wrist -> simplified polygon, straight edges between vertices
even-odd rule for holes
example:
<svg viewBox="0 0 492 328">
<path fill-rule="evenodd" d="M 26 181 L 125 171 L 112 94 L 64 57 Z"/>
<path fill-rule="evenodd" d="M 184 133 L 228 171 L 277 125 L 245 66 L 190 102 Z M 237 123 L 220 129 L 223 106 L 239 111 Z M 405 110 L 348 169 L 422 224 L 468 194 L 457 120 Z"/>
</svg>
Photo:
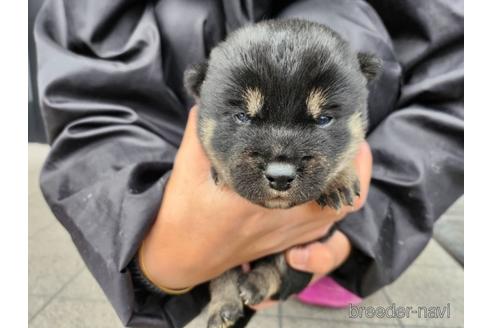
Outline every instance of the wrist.
<svg viewBox="0 0 492 328">
<path fill-rule="evenodd" d="M 155 275 L 155 271 L 150 271 L 146 263 L 146 258 L 143 253 L 146 253 L 145 240 L 141 246 L 136 257 L 133 262 L 133 271 L 148 289 L 157 293 L 162 293 L 174 295 L 178 295 L 183 294 L 191 290 L 194 285 L 190 284 L 186 287 L 176 287 L 171 284 L 173 283 L 166 282 L 164 285 L 160 275 L 156 274 Z"/>
<path fill-rule="evenodd" d="M 153 284 L 163 290 L 184 290 L 199 283 L 193 275 L 194 270 L 190 267 L 187 256 L 184 256 L 184 249 L 180 247 L 179 252 L 173 251 L 167 248 L 162 242 L 163 239 L 169 245 L 178 245 L 161 234 L 158 239 L 155 232 L 151 231 L 142 243 L 138 252 L 137 261 L 140 269 L 147 279 Z"/>
</svg>

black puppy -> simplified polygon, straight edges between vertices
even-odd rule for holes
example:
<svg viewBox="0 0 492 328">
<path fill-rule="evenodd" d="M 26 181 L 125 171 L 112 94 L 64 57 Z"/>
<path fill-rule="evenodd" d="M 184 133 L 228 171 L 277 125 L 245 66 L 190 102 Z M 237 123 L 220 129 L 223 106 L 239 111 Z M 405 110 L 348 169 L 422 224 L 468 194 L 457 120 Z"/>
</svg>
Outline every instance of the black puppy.
<svg viewBox="0 0 492 328">
<path fill-rule="evenodd" d="M 352 164 L 357 148 L 364 139 L 367 122 L 367 82 L 376 76 L 381 65 L 379 60 L 371 55 L 354 53 L 343 39 L 325 26 L 301 20 L 278 20 L 263 22 L 237 30 L 211 51 L 209 61 L 192 67 L 185 72 L 185 86 L 199 104 L 199 137 L 212 164 L 212 175 L 216 182 L 225 184 L 250 201 L 269 208 L 288 208 L 314 199 L 322 206 L 327 205 L 336 209 L 345 204 L 352 205 L 354 198 L 359 196 L 359 183 Z M 284 298 L 306 286 L 310 276 L 289 268 L 281 254 L 256 261 L 250 273 L 244 274 L 238 269 L 232 269 L 210 283 L 211 300 L 208 327 L 228 327 L 233 325 L 243 313 L 243 304 L 252 305 L 271 297 Z"/>
</svg>

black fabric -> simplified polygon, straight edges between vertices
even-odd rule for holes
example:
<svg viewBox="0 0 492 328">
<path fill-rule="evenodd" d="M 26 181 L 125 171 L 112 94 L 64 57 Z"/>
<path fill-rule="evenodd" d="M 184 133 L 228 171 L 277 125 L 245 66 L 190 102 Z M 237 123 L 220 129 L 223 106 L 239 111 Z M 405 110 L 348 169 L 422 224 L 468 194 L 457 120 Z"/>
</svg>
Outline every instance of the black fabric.
<svg viewBox="0 0 492 328">
<path fill-rule="evenodd" d="M 239 318 L 233 326 L 233 328 L 242 328 L 246 327 L 256 313 L 256 311 L 249 307 L 245 307 L 243 310 L 243 316 Z"/>
<path fill-rule="evenodd" d="M 35 28 L 38 62 L 38 79 L 39 97 L 51 150 L 41 174 L 41 189 L 54 214 L 69 232 L 82 257 L 126 326 L 182 327 L 198 314 L 208 301 L 206 286 L 202 285 L 181 296 L 156 296 L 134 283 L 127 267 L 155 218 L 183 131 L 192 99 L 186 96 L 182 84 L 182 73 L 186 66 L 203 61 L 211 49 L 230 32 L 245 24 L 271 17 L 300 17 L 323 23 L 336 30 L 358 50 L 376 54 L 384 60 L 384 73 L 370 87 L 369 115 L 370 123 L 368 138 L 374 157 L 373 177 L 366 207 L 337 224 L 337 228 L 348 236 L 354 248 L 348 261 L 332 274 L 335 279 L 359 295 L 366 296 L 391 282 L 410 265 L 431 237 L 434 222 L 463 192 L 463 1 L 428 1 L 395 0 L 391 1 L 302 0 L 298 1 L 210 0 L 164 0 L 150 1 L 128 0 L 47 0 L 40 12 Z"/>
<path fill-rule="evenodd" d="M 312 280 L 313 274 L 295 269 L 288 265 L 287 266 L 286 273 L 282 275 L 282 283 L 279 291 L 271 298 L 277 300 L 284 300 L 288 299 L 291 295 L 296 294 L 303 290 L 310 282 Z M 318 241 L 322 242 L 326 242 L 333 235 L 336 230 L 336 226 L 334 224 L 325 235 Z"/>
<path fill-rule="evenodd" d="M 133 280 L 134 284 L 142 286 L 146 290 L 152 292 L 158 296 L 162 297 L 166 297 L 168 294 L 163 291 L 151 281 L 147 278 L 140 267 L 138 259 L 138 254 L 130 262 L 127 267 L 130 273 Z"/>
<path fill-rule="evenodd" d="M 287 300 L 291 295 L 296 294 L 303 290 L 307 286 L 311 280 L 313 276 L 313 274 L 306 272 L 300 271 L 289 266 L 288 265 L 287 271 L 283 278 L 280 290 L 274 295 L 272 297 L 273 300 Z"/>
<path fill-rule="evenodd" d="M 46 143 L 47 140 L 42 120 L 40 108 L 38 103 L 37 76 L 36 53 L 33 34 L 35 18 L 44 0 L 29 0 L 28 11 L 28 46 L 29 50 L 28 55 L 28 62 L 29 80 L 28 91 L 29 95 L 28 100 L 28 142 Z"/>
</svg>

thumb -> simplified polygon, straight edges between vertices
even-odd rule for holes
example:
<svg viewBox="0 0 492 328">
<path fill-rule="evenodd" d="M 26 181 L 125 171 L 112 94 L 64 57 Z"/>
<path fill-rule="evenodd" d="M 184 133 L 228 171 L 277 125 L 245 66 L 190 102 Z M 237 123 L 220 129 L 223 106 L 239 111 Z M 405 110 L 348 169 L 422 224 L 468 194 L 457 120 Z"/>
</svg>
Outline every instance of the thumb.
<svg viewBox="0 0 492 328">
<path fill-rule="evenodd" d="M 288 264 L 295 269 L 316 274 L 325 274 L 331 271 L 335 268 L 335 257 L 334 255 L 326 244 L 319 242 L 315 242 L 304 246 L 295 247 L 288 251 L 286 256 Z"/>
<path fill-rule="evenodd" d="M 349 255 L 352 248 L 349 240 L 345 234 L 337 230 L 327 241 L 321 242 L 317 241 L 306 245 L 293 248 L 286 252 L 286 260 L 290 266 L 301 271 L 311 272 L 318 276 L 327 274 L 334 270 L 344 262 L 345 262 Z"/>
</svg>

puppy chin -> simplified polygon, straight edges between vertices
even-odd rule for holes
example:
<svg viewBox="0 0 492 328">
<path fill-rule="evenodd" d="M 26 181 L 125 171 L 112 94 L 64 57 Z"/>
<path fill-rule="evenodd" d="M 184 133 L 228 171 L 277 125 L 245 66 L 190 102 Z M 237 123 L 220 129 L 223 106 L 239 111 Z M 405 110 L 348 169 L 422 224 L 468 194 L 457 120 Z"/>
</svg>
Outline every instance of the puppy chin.
<svg viewBox="0 0 492 328">
<path fill-rule="evenodd" d="M 278 191 L 270 188 L 266 188 L 265 195 L 261 201 L 256 203 L 262 206 L 271 209 L 287 209 L 299 205 L 308 201 L 310 199 L 300 199 L 296 193 L 295 188 L 287 191 Z"/>
<path fill-rule="evenodd" d="M 267 208 L 274 209 L 287 209 L 293 206 L 292 202 L 288 200 L 279 198 L 276 199 L 268 200 L 263 203 L 262 205 Z"/>
</svg>

